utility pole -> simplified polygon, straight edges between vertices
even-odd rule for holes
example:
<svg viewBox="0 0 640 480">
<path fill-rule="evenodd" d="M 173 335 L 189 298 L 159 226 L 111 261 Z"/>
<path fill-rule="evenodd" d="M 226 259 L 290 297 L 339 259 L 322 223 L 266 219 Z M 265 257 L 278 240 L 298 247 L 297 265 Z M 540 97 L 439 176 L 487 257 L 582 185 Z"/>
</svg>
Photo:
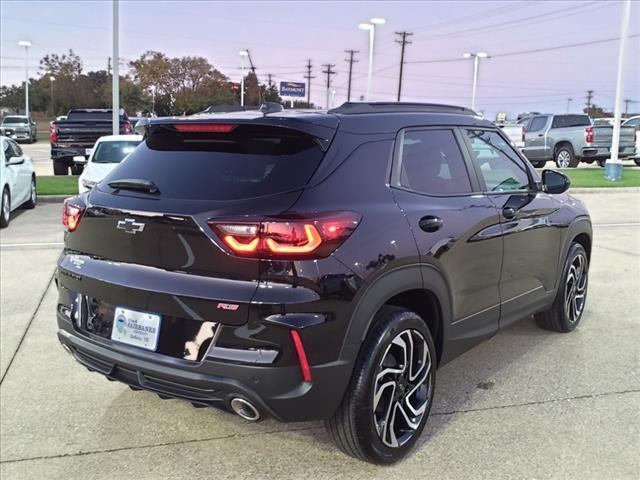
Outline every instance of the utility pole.
<svg viewBox="0 0 640 480">
<path fill-rule="evenodd" d="M 568 98 L 567 101 L 567 108 L 566 113 L 569 113 L 570 111 L 570 106 L 573 99 L 572 98 Z"/>
<path fill-rule="evenodd" d="M 395 32 L 395 34 L 401 37 L 401 40 L 394 40 L 401 45 L 401 55 L 400 64 L 399 79 L 397 99 L 398 103 L 401 99 L 401 94 L 403 74 L 404 59 L 405 53 L 405 49 L 406 45 L 413 42 L 408 41 L 406 37 L 413 35 L 413 33 L 403 31 L 401 32 Z"/>
<path fill-rule="evenodd" d="M 587 115 L 590 115 L 591 111 L 592 102 L 594 90 L 587 90 L 587 97 L 586 95 L 587 103 Z"/>
<path fill-rule="evenodd" d="M 348 62 L 349 62 L 349 72 L 348 83 L 347 102 L 351 101 L 350 100 L 351 94 L 352 78 L 352 74 L 353 64 L 358 62 L 359 61 L 354 59 L 354 55 L 360 51 L 356 50 L 350 49 L 352 50 L 345 50 L 345 52 L 349 54 L 349 58 L 344 60 Z"/>
<path fill-rule="evenodd" d="M 307 81 L 307 86 L 306 84 L 307 92 L 307 105 L 309 109 L 311 104 L 310 102 L 311 80 L 315 78 L 316 77 L 311 75 L 312 70 L 312 66 L 311 59 L 308 59 L 307 63 L 306 68 L 307 71 L 305 76 L 304 77 Z"/>
<path fill-rule="evenodd" d="M 112 131 L 113 135 L 118 135 L 120 132 L 120 120 L 119 89 L 119 0 L 113 0 L 113 29 L 112 33 L 113 39 L 113 60 L 112 91 Z"/>
<path fill-rule="evenodd" d="M 268 73 L 270 74 L 267 74 L 268 79 L 268 83 L 269 89 L 272 85 L 272 74 Z"/>
<path fill-rule="evenodd" d="M 335 67 L 335 64 L 323 64 L 322 66 L 326 68 L 326 70 L 321 71 L 327 75 L 326 82 L 326 108 L 329 109 L 330 94 L 331 84 L 331 76 L 336 74 L 337 72 L 333 71 L 332 68 Z"/>
<path fill-rule="evenodd" d="M 631 99 L 624 99 L 623 101 L 625 104 L 625 116 L 628 115 L 628 111 L 629 103 L 633 102 L 632 101 Z"/>
</svg>

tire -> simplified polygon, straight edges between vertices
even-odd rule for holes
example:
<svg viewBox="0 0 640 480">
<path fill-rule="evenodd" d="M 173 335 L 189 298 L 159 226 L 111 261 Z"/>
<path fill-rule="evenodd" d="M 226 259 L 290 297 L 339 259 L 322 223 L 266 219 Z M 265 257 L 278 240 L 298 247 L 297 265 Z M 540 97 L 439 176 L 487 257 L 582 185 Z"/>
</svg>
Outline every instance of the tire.
<svg viewBox="0 0 640 480">
<path fill-rule="evenodd" d="M 71 175 L 81 175 L 84 169 L 84 167 L 85 166 L 81 165 L 74 164 L 71 168 Z"/>
<path fill-rule="evenodd" d="M 68 173 L 68 167 L 64 159 L 58 159 L 53 161 L 53 165 L 54 175 L 58 176 L 63 175 L 67 175 Z"/>
<path fill-rule="evenodd" d="M 531 165 L 532 164 L 534 168 L 543 168 L 546 164 L 546 160 L 540 160 L 536 161 L 531 161 Z"/>
<path fill-rule="evenodd" d="M 554 160 L 556 164 L 557 168 L 574 168 L 578 166 L 579 160 L 575 156 L 572 146 L 562 146 L 556 150 L 554 156 Z"/>
<path fill-rule="evenodd" d="M 564 333 L 573 331 L 579 324 L 585 308 L 588 283 L 588 256 L 583 246 L 574 241 L 569 249 L 562 272 L 561 282 L 552 306 L 546 311 L 535 314 L 534 318 L 538 326 L 544 329 Z M 572 300 L 567 302 L 570 295 Z"/>
<path fill-rule="evenodd" d="M 606 159 L 599 159 L 595 161 L 599 164 L 597 165 L 603 168 L 605 167 L 606 163 Z"/>
<path fill-rule="evenodd" d="M 37 201 L 36 183 L 36 179 L 35 176 L 32 176 L 31 185 L 31 191 L 29 200 L 22 205 L 26 209 L 32 209 L 36 207 Z"/>
<path fill-rule="evenodd" d="M 636 165 L 640 166 L 640 157 L 637 157 L 633 159 Z"/>
<path fill-rule="evenodd" d="M 372 328 L 363 344 L 355 366 L 350 384 L 340 406 L 332 418 L 325 420 L 325 428 L 336 446 L 348 455 L 376 464 L 391 464 L 403 458 L 413 447 L 425 426 L 431 408 L 435 383 L 436 353 L 431 335 L 424 321 L 414 312 L 398 307 L 384 306 L 375 317 Z M 413 368 L 398 364 L 397 360 L 404 358 L 404 351 L 411 359 L 409 363 Z"/>
<path fill-rule="evenodd" d="M 10 192 L 7 186 L 3 189 L 2 196 L 0 202 L 1 203 L 0 208 L 0 228 L 4 228 L 8 226 L 10 221 L 11 203 L 10 196 Z"/>
</svg>

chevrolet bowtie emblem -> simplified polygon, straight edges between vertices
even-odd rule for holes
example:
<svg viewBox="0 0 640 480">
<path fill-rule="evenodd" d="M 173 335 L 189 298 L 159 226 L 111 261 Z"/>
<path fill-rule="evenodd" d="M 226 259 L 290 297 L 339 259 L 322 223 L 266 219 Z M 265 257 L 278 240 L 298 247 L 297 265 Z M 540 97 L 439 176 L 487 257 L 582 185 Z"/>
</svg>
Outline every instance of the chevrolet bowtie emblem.
<svg viewBox="0 0 640 480">
<path fill-rule="evenodd" d="M 117 229 L 123 230 L 127 233 L 131 234 L 135 234 L 144 230 L 145 224 L 140 222 L 136 222 L 135 220 L 130 218 L 126 218 L 117 222 Z"/>
</svg>

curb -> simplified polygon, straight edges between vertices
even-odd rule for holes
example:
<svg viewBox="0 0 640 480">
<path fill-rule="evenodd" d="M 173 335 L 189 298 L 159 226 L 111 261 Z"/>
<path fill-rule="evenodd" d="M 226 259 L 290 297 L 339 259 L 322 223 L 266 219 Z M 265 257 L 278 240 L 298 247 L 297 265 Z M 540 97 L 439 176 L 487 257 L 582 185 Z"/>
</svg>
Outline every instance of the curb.
<svg viewBox="0 0 640 480">
<path fill-rule="evenodd" d="M 38 195 L 37 199 L 37 203 L 46 203 L 44 204 L 53 203 L 61 203 L 66 199 L 71 197 L 74 195 Z"/>
<path fill-rule="evenodd" d="M 598 187 L 588 188 L 585 187 L 581 188 L 571 188 L 566 192 L 572 194 L 580 194 L 591 193 L 595 194 L 606 193 L 640 193 L 640 187 Z"/>
</svg>

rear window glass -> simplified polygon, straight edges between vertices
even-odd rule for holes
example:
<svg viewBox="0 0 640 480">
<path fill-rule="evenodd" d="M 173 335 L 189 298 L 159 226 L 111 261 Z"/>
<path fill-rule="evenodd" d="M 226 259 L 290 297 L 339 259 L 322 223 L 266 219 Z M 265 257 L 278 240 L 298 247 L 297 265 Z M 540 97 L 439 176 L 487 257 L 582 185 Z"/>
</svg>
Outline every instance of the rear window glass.
<svg viewBox="0 0 640 480">
<path fill-rule="evenodd" d="M 232 200 L 265 196 L 301 188 L 307 183 L 322 159 L 323 153 L 315 137 L 287 128 L 253 125 L 241 125 L 226 133 L 178 133 L 170 127 L 153 126 L 147 138 L 102 184 L 119 179 L 139 179 L 152 180 L 158 187 L 163 197 L 197 200 Z"/>
<path fill-rule="evenodd" d="M 2 122 L 4 124 L 27 124 L 28 122 L 26 117 L 5 117 Z"/>
<path fill-rule="evenodd" d="M 110 141 L 106 142 L 99 142 L 91 160 L 92 163 L 119 163 L 139 145 L 140 141 Z"/>
<path fill-rule="evenodd" d="M 112 112 L 108 111 L 109 112 L 75 112 L 71 111 L 67 116 L 67 120 L 79 121 L 88 120 L 112 120 Z M 123 118 L 122 114 L 119 118 Z"/>
<path fill-rule="evenodd" d="M 591 125 L 591 119 L 586 115 L 560 115 L 553 118 L 552 128 L 564 128 L 568 127 L 589 126 Z"/>
</svg>

